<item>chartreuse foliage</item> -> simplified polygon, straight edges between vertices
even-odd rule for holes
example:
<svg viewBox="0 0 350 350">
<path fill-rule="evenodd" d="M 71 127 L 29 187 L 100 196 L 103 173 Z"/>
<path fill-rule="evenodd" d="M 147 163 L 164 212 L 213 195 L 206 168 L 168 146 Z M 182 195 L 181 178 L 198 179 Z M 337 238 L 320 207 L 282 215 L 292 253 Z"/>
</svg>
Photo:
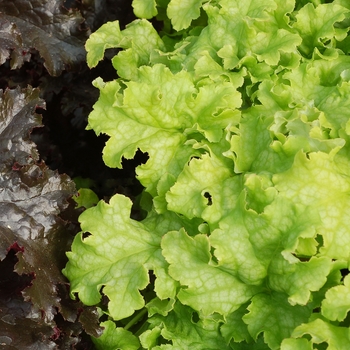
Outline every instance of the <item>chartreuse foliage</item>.
<svg viewBox="0 0 350 350">
<path fill-rule="evenodd" d="M 103 200 L 80 216 L 82 232 L 75 238 L 64 273 L 70 279 L 72 297 L 76 294 L 86 305 L 100 305 L 102 312 L 109 316 L 103 337 L 94 340 L 100 349 L 315 349 L 350 349 L 349 311 L 350 307 L 350 279 L 343 276 L 350 263 L 350 73 L 349 4 L 345 1 L 241 0 L 135 1 L 133 7 L 140 18 L 121 31 L 117 22 L 105 23 L 86 43 L 88 65 L 93 67 L 102 59 L 106 48 L 121 48 L 111 61 L 120 78 L 105 82 L 99 77 L 93 84 L 100 90 L 100 97 L 89 117 L 89 129 L 110 135 L 102 156 L 109 167 L 121 167 L 122 158 L 133 158 L 138 149 L 148 154 L 149 160 L 136 168 L 137 176 L 144 188 L 140 204 L 147 217 L 140 221 L 130 218 L 131 200 L 121 195 L 114 195 L 107 204 Z M 165 30 L 158 33 L 147 19 L 157 15 Z"/>
</svg>

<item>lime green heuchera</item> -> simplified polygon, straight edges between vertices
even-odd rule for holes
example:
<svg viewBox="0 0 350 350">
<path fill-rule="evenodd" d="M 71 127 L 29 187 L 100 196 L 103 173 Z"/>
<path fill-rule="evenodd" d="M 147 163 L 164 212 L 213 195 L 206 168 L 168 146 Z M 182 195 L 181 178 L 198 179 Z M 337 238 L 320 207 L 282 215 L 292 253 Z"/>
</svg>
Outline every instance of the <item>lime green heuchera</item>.
<svg viewBox="0 0 350 350">
<path fill-rule="evenodd" d="M 86 43 L 88 65 L 95 67 L 109 47 L 121 49 L 111 61 L 120 78 L 105 83 L 100 77 L 93 82 L 100 91 L 100 97 L 90 115 L 88 128 L 110 137 L 102 154 L 107 167 L 121 167 L 122 158 L 133 158 L 138 149 L 148 154 L 149 160 L 136 168 L 138 179 L 145 188 L 139 203 L 147 214 L 141 222 L 130 218 L 131 200 L 117 193 L 108 203 L 102 201 L 79 216 L 82 232 L 75 238 L 64 273 L 70 280 L 72 297 L 76 295 L 87 305 L 99 305 L 108 318 L 103 322 L 104 334 L 94 340 L 99 349 L 256 349 L 309 350 L 322 343 L 322 349 L 350 349 L 350 278 L 342 278 L 350 263 L 350 55 L 350 3 L 346 0 L 327 1 L 287 0 L 134 0 L 132 7 L 139 18 L 120 31 L 118 22 L 107 22 Z M 157 32 L 148 20 L 154 16 L 164 23 L 164 31 Z M 101 306 L 101 294 L 108 296 L 108 306 Z"/>
</svg>

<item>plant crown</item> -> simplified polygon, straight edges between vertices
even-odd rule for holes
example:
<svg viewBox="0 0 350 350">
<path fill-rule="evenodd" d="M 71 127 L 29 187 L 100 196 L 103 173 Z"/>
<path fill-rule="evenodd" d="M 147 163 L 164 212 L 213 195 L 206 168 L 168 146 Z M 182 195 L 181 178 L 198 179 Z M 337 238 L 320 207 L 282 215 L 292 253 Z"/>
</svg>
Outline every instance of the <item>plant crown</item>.
<svg viewBox="0 0 350 350">
<path fill-rule="evenodd" d="M 136 168 L 137 178 L 145 188 L 139 200 L 144 217 L 141 221 L 130 218 L 132 203 L 129 198 L 116 193 L 108 203 L 103 200 L 80 215 L 81 231 L 75 238 L 64 273 L 71 281 L 71 293 L 87 305 L 99 305 L 104 317 L 104 335 L 94 339 L 97 347 L 103 349 L 312 349 L 322 343 L 328 349 L 349 349 L 350 276 L 346 276 L 350 250 L 350 56 L 350 6 L 347 0 L 324 1 L 320 0 L 212 0 L 133 0 L 134 11 L 139 18 L 120 31 L 119 22 L 107 22 L 86 41 L 87 61 L 90 67 L 95 67 L 109 48 L 121 49 L 111 60 L 119 78 L 110 81 L 94 80 L 94 86 L 100 90 L 100 96 L 89 117 L 88 129 L 110 136 L 102 156 L 108 167 L 121 167 L 123 158 L 132 159 L 138 149 L 148 154 L 148 161 Z M 155 16 L 164 26 L 158 32 L 149 20 Z"/>
</svg>

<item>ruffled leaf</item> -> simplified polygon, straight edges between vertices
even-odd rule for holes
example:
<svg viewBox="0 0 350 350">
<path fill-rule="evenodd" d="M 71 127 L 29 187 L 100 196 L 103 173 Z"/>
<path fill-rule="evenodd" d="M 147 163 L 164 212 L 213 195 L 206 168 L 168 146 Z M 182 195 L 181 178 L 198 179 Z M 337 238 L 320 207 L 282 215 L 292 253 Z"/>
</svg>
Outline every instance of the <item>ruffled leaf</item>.
<svg viewBox="0 0 350 350">
<path fill-rule="evenodd" d="M 11 64 L 12 68 L 18 68 L 22 66 L 24 61 L 28 61 L 30 57 L 27 53 L 32 49 L 38 50 L 41 56 L 45 61 L 44 65 L 51 75 L 57 76 L 65 69 L 76 65 L 84 60 L 85 56 L 83 44 L 86 37 L 86 32 L 80 30 L 83 19 L 78 11 L 70 10 L 65 10 L 61 0 L 55 0 L 48 2 L 24 0 L 16 0 L 9 2 L 5 0 L 0 2 L 1 8 L 0 20 L 7 36 L 11 33 L 11 38 L 4 37 L 5 44 L 2 48 L 2 59 L 0 55 L 0 62 L 9 56 L 4 50 L 16 49 L 11 54 Z M 12 45 L 9 47 L 9 39 Z"/>
<path fill-rule="evenodd" d="M 311 337 L 311 342 L 314 344 L 328 343 L 328 350 L 344 349 L 348 348 L 350 345 L 349 327 L 339 327 L 331 324 L 321 319 L 317 319 L 309 323 L 302 324 L 295 329 L 291 335 L 295 338 L 300 338 L 306 335 Z M 306 343 L 303 344 L 301 341 L 297 343 L 300 343 L 306 346 Z M 283 346 L 282 349 L 286 349 Z"/>
<path fill-rule="evenodd" d="M 241 282 L 236 276 L 235 270 L 231 270 L 229 266 L 222 265 L 216 266 L 211 259 L 210 248 L 208 238 L 204 235 L 197 235 L 193 238 L 188 236 L 183 230 L 176 232 L 171 232 L 165 235 L 162 241 L 162 248 L 164 256 L 170 265 L 169 269 L 169 273 L 174 279 L 179 281 L 186 288 L 182 288 L 178 294 L 178 298 L 182 303 L 190 306 L 194 309 L 203 312 L 206 316 L 216 312 L 227 315 L 237 309 L 259 291 L 259 287 L 250 286 Z"/>
<path fill-rule="evenodd" d="M 311 313 L 310 307 L 292 306 L 289 304 L 285 295 L 278 293 L 264 294 L 266 293 L 261 293 L 253 297 L 251 305 L 248 307 L 249 313 L 243 316 L 244 322 L 248 324 L 249 333 L 255 338 L 262 332 L 264 332 L 264 341 L 268 344 L 271 349 L 278 349 L 283 339 L 288 338 L 292 333 L 295 327 L 302 323 L 307 321 Z"/>
<path fill-rule="evenodd" d="M 133 0 L 132 5 L 135 15 L 140 18 L 144 18 L 149 19 L 157 15 L 158 13 L 156 6 L 156 1 L 154 0 Z"/>
<path fill-rule="evenodd" d="M 105 321 L 100 324 L 105 328 L 102 334 L 99 338 L 93 337 L 92 339 L 97 349 L 105 350 L 126 349 L 132 350 L 136 350 L 140 348 L 140 344 L 137 338 L 130 332 L 122 328 L 116 328 L 116 327 L 113 321 Z"/>
<path fill-rule="evenodd" d="M 350 309 L 350 295 L 349 291 L 350 285 L 350 279 L 348 275 L 344 279 L 344 284 L 332 288 L 327 291 L 325 298 L 322 303 L 322 314 L 330 320 L 333 321 L 342 321 L 346 318 L 347 314 Z"/>
</svg>

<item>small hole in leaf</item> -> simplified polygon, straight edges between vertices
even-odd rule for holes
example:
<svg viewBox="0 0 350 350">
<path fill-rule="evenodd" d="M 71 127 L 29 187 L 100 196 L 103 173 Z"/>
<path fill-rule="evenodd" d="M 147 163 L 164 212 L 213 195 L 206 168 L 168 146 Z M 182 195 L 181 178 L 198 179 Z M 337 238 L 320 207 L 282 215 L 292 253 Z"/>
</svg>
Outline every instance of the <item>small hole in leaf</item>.
<svg viewBox="0 0 350 350">
<path fill-rule="evenodd" d="M 321 312 L 321 308 L 319 307 L 317 307 L 313 309 L 313 312 L 316 313 L 320 313 Z"/>
<path fill-rule="evenodd" d="M 204 195 L 204 197 L 208 199 L 207 205 L 210 206 L 212 205 L 212 197 L 209 192 L 205 192 Z"/>
<path fill-rule="evenodd" d="M 188 162 L 187 164 L 190 165 L 190 162 L 194 159 L 200 159 L 200 157 L 196 156 L 192 156 Z"/>
<path fill-rule="evenodd" d="M 82 235 L 83 240 L 89 237 L 90 235 L 91 237 L 91 233 L 87 232 L 84 232 Z"/>
</svg>

